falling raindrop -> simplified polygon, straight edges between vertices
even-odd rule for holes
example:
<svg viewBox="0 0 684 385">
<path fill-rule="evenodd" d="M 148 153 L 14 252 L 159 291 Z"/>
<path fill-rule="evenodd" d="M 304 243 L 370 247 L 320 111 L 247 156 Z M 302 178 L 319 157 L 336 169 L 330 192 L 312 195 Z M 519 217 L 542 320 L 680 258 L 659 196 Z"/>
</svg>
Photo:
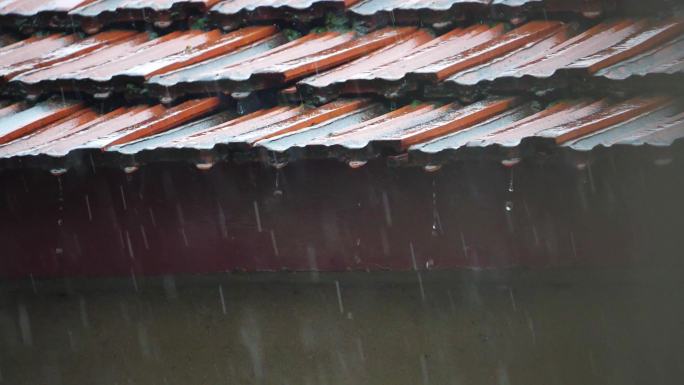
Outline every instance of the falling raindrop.
<svg viewBox="0 0 684 385">
<path fill-rule="evenodd" d="M 152 353 L 149 338 L 146 327 L 142 323 L 138 323 L 137 328 L 138 340 L 140 349 L 144 357 L 151 357 Z"/>
<path fill-rule="evenodd" d="M 18 311 L 19 313 L 19 322 L 20 330 L 22 341 L 24 345 L 31 346 L 33 341 L 32 339 L 32 335 L 30 323 L 30 320 L 26 306 L 20 302 Z"/>
<path fill-rule="evenodd" d="M 33 274 L 31 274 L 33 273 L 29 274 L 31 283 L 32 289 L 35 295 L 37 292 L 37 288 Z"/>
<path fill-rule="evenodd" d="M 248 352 L 252 363 L 252 367 L 254 382 L 259 384 L 263 383 L 264 371 L 264 364 L 262 355 L 261 330 L 252 312 L 248 310 L 240 328 L 240 332 L 242 343 Z"/>
<path fill-rule="evenodd" d="M 532 225 L 531 227 L 534 240 L 534 243 L 537 247 L 540 243 L 540 240 L 536 226 L 537 225 Z"/>
<path fill-rule="evenodd" d="M 356 341 L 357 346 L 357 350 L 362 361 L 365 361 L 366 359 L 365 353 L 363 345 L 361 338 L 357 338 Z"/>
<path fill-rule="evenodd" d="M 157 225 L 155 216 L 152 210 L 152 208 L 149 208 L 148 210 L 151 222 L 153 227 L 156 227 Z"/>
<path fill-rule="evenodd" d="M 180 230 L 179 230 L 185 246 L 188 247 L 189 247 L 189 241 L 186 234 L 185 229 L 184 227 L 181 227 Z"/>
<path fill-rule="evenodd" d="M 131 280 L 135 291 L 138 292 L 139 290 L 137 279 L 135 272 L 132 268 L 131 270 Z"/>
<path fill-rule="evenodd" d="M 227 310 L 225 302 L 223 290 L 222 285 L 219 285 L 219 292 L 220 300 L 222 308 L 222 311 L 224 315 L 227 314 Z"/>
<path fill-rule="evenodd" d="M 513 202 L 512 197 L 514 190 L 514 167 L 517 162 L 516 163 L 504 164 L 510 170 L 509 183 L 508 181 L 507 194 L 510 197 L 505 201 L 504 207 L 507 214 L 513 211 L 514 206 Z M 512 225 L 510 217 L 507 217 L 509 227 L 512 231 Z"/>
<path fill-rule="evenodd" d="M 419 288 L 420 294 L 421 296 L 421 300 L 424 302 L 426 298 L 423 283 L 421 272 L 417 271 L 416 272 Z"/>
<path fill-rule="evenodd" d="M 383 254 L 386 256 L 390 254 L 390 248 L 389 241 L 387 235 L 387 234 L 384 228 L 380 228 L 380 238 L 382 250 Z"/>
<path fill-rule="evenodd" d="M 253 201 L 253 205 L 255 214 L 257 229 L 258 232 L 262 232 L 262 227 L 260 215 L 259 211 L 259 207 L 257 201 Z"/>
<path fill-rule="evenodd" d="M 510 385 L 509 375 L 508 374 L 508 370 L 504 364 L 503 363 L 499 363 L 497 372 L 498 374 L 498 384 L 501 385 Z"/>
<path fill-rule="evenodd" d="M 58 226 L 62 226 L 63 222 L 63 218 L 62 218 L 64 207 L 64 193 L 61 174 L 59 174 L 58 176 L 57 174 L 58 190 L 58 198 L 57 196 L 59 216 L 57 220 L 57 224 Z"/>
<path fill-rule="evenodd" d="M 84 328 L 89 328 L 90 324 L 89 323 L 89 319 L 86 307 L 86 303 L 84 298 L 81 296 L 79 299 L 80 316 L 82 324 Z"/>
<path fill-rule="evenodd" d="M 93 157 L 92 158 L 92 154 L 89 154 L 89 161 L 93 174 L 97 174 L 97 173 Z"/>
<path fill-rule="evenodd" d="M 424 385 L 429 385 L 430 382 L 429 377 L 427 365 L 426 355 L 421 355 L 420 358 L 422 376 L 422 380 Z"/>
<path fill-rule="evenodd" d="M 362 261 L 360 254 L 361 244 L 361 238 L 357 238 L 355 242 L 354 251 L 354 259 L 355 263 L 360 264 Z"/>
<path fill-rule="evenodd" d="M 127 204 L 123 187 L 123 185 L 121 185 L 119 186 L 122 203 L 123 210 L 126 211 L 127 209 Z"/>
<path fill-rule="evenodd" d="M 277 258 L 279 255 L 279 251 L 275 235 L 274 230 L 270 230 L 270 236 L 274 253 L 274 254 Z"/>
<path fill-rule="evenodd" d="M 463 232 L 460 232 L 461 244 L 464 258 L 468 256 L 468 248 Z"/>
<path fill-rule="evenodd" d="M 512 307 L 515 312 L 517 312 L 517 308 L 515 299 L 514 294 L 512 288 L 509 288 L 509 296 L 511 301 Z"/>
<path fill-rule="evenodd" d="M 135 259 L 135 255 L 134 253 L 132 244 L 129 232 L 126 229 L 125 234 L 127 244 L 127 248 L 129 255 L 129 256 L 133 261 Z"/>
<path fill-rule="evenodd" d="M 338 305 L 340 313 L 340 314 L 344 314 L 344 306 L 343 304 L 341 290 L 340 285 L 338 280 L 335 281 L 335 282 L 337 297 L 338 301 Z"/>
<path fill-rule="evenodd" d="M 587 163 L 586 172 L 587 170 L 588 179 L 590 186 L 591 191 L 592 193 L 596 193 L 596 191 L 593 174 L 591 166 L 591 164 Z"/>
<path fill-rule="evenodd" d="M 149 250 L 149 244 L 147 236 L 144 225 L 142 225 L 140 226 L 141 230 L 141 234 L 143 239 L 144 246 L 146 250 Z"/>
<path fill-rule="evenodd" d="M 437 207 L 436 179 L 434 177 L 432 180 L 432 226 L 431 230 L 434 237 L 438 236 L 442 233 L 441 224 L 439 213 Z"/>
<path fill-rule="evenodd" d="M 164 290 L 167 300 L 174 300 L 178 298 L 178 296 L 175 279 L 173 275 L 167 275 L 163 277 L 163 284 Z"/>
<path fill-rule="evenodd" d="M 91 223 L 93 218 L 89 197 L 86 193 L 85 198 L 85 200 L 88 214 L 88 218 Z"/>
<path fill-rule="evenodd" d="M 390 206 L 388 197 L 386 191 L 382 191 L 382 199 L 385 216 L 386 223 L 388 227 L 392 227 L 392 218 Z"/>
</svg>

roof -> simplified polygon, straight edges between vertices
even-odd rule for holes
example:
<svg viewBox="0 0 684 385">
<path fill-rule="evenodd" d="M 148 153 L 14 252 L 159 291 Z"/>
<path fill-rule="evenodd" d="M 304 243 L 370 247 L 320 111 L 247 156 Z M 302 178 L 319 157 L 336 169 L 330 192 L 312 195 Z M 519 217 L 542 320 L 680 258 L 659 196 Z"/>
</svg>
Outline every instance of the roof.
<svg viewBox="0 0 684 385">
<path fill-rule="evenodd" d="M 42 163 L 52 167 L 57 161 L 66 164 L 87 150 L 113 164 L 173 159 L 205 164 L 206 159 L 262 160 L 284 162 L 308 158 L 329 158 L 347 161 L 363 161 L 380 157 L 408 154 L 411 164 L 432 164 L 446 162 L 450 159 L 468 157 L 484 148 L 503 159 L 510 156 L 512 148 L 516 153 L 583 152 L 599 147 L 670 146 L 684 138 L 684 102 L 671 97 L 655 96 L 622 99 L 604 98 L 563 99 L 542 108 L 535 103 L 520 97 L 492 98 L 467 105 L 456 103 L 413 103 L 391 109 L 382 103 L 363 98 L 341 99 L 319 107 L 295 106 L 278 106 L 259 110 L 240 116 L 233 111 L 221 109 L 218 98 L 189 100 L 174 107 L 137 105 L 100 113 L 78 102 L 51 100 L 30 107 L 22 103 L 8 105 L 0 109 L 0 156 L 7 164 L 27 158 L 51 157 L 52 161 Z"/>
<path fill-rule="evenodd" d="M 351 32 L 342 33 L 338 32 L 312 33 L 290 42 L 265 50 L 253 50 L 253 55 L 246 54 L 238 58 L 227 56 L 153 78 L 149 82 L 150 94 L 165 97 L 172 97 L 178 94 L 194 93 L 212 87 L 216 87 L 223 92 L 243 92 L 280 87 L 309 75 L 346 63 L 375 51 L 414 31 L 416 28 L 385 28 L 360 37 Z"/>
<path fill-rule="evenodd" d="M 306 158 L 328 158 L 363 161 L 381 157 L 410 164 L 440 162 L 484 152 L 504 157 L 514 153 L 579 153 L 599 148 L 664 147 L 675 145 L 682 135 L 680 90 L 684 57 L 684 19 L 677 17 L 617 17 L 586 20 L 617 9 L 612 2 L 512 1 L 508 0 L 383 1 L 378 0 L 226 1 L 204 0 L 176 1 L 90 0 L 20 4 L 26 15 L 65 13 L 80 25 L 91 22 L 90 34 L 54 32 L 42 33 L 19 40 L 8 34 L 0 35 L 0 84 L 4 98 L 0 118 L 0 154 L 6 165 L 24 159 L 50 159 L 49 164 L 67 162 L 83 153 L 95 154 L 99 159 L 116 162 L 145 162 L 169 157 L 197 162 L 207 157 L 217 159 L 284 161 Z M 173 29 L 160 34 L 107 26 L 149 12 L 162 20 L 210 15 L 222 29 Z M 332 18 L 344 16 L 363 19 L 370 30 L 337 28 L 319 24 L 301 15 Z M 263 21 L 297 17 L 311 32 L 298 36 Z M 442 12 L 461 15 L 460 21 L 426 29 L 425 21 Z M 19 15 L 17 2 L 0 1 L 0 15 Z M 406 19 L 381 28 L 383 15 Z M 498 12 L 515 18 L 513 23 L 499 21 Z M 547 17 L 533 19 L 540 10 Z"/>
<path fill-rule="evenodd" d="M 268 0 L 223 0 L 210 9 L 209 16 L 214 23 L 227 30 L 257 22 L 284 20 L 295 21 L 305 23 L 322 18 L 328 13 L 336 13 L 343 12 L 359 0 L 294 0 L 290 1 Z"/>
<path fill-rule="evenodd" d="M 207 12 L 212 5 L 216 4 L 218 0 L 95 0 L 69 10 L 68 14 L 86 33 L 96 33 L 108 25 L 136 21 L 148 22 L 159 28 L 168 28 L 176 21 L 186 20 L 193 16 L 200 17 Z"/>
<path fill-rule="evenodd" d="M 80 28 L 91 35 L 113 25 L 147 24 L 160 29 L 171 29 L 175 25 L 192 24 L 199 21 L 204 24 L 207 18 L 212 25 L 229 30 L 256 23 L 273 22 L 301 26 L 324 19 L 330 15 L 342 21 L 348 19 L 371 28 L 389 25 L 416 25 L 420 23 L 437 28 L 452 26 L 456 22 L 476 21 L 485 18 L 509 21 L 515 24 L 535 18 L 568 17 L 594 19 L 615 14 L 632 15 L 641 15 L 670 12 L 676 2 L 669 0 L 652 0 L 645 6 L 643 1 L 637 0 L 444 0 L 431 1 L 403 0 L 251 0 L 86 0 L 4 0 L 0 5 L 0 25 L 29 32 L 48 28 L 69 31 Z"/>
<path fill-rule="evenodd" d="M 35 16 L 41 13 L 49 12 L 53 13 L 64 12 L 68 12 L 77 7 L 93 2 L 93 0 L 39 0 L 5 0 L 0 5 L 0 14 L 5 15 Z"/>
<path fill-rule="evenodd" d="M 0 0 L 0 185 L 8 187 L 4 220 L 7 245 L 4 274 L 29 275 L 176 273 L 289 268 L 323 270 L 473 266 L 512 266 L 511 249 L 525 262 L 537 254 L 575 265 L 578 251 L 599 262 L 613 246 L 630 237 L 643 214 L 616 231 L 609 231 L 625 201 L 641 203 L 633 194 L 668 192 L 660 205 L 667 214 L 680 197 L 665 186 L 680 174 L 684 150 L 683 13 L 658 11 L 667 0 L 402 0 L 123 0 Z M 35 232 L 45 227 L 57 235 L 44 242 L 35 242 Z M 608 237 L 597 247 L 595 226 Z M 82 255 L 99 255 L 84 268 Z M 291 226 L 296 216 L 307 226 Z M 642 244 L 653 245 L 649 232 Z M 631 15 L 638 6 L 650 9 Z"/>
<path fill-rule="evenodd" d="M 0 5 L 0 24 L 10 28 L 17 28 L 28 31 L 44 28 L 68 30 L 72 30 L 79 27 L 88 33 L 97 33 L 104 27 L 111 24 L 137 22 L 149 23 L 159 28 L 169 28 L 174 21 L 186 21 L 191 17 L 204 15 L 212 5 L 216 4 L 218 0 L 49 0 L 45 1 L 29 0 L 4 0 Z"/>
<path fill-rule="evenodd" d="M 215 110 L 220 104 L 218 98 L 204 98 L 185 102 L 173 107 L 168 108 L 161 105 L 148 106 L 144 105 L 117 108 L 107 113 L 100 113 L 80 103 L 70 101 L 50 100 L 29 107 L 22 103 L 9 105 L 0 110 L 0 123 L 3 128 L 0 132 L 0 148 L 4 157 L 38 155 L 62 156 L 79 149 L 90 149 L 105 150 L 110 147 L 160 133 Z"/>
<path fill-rule="evenodd" d="M 661 84 L 650 80 L 682 74 L 684 27 L 683 19 L 610 19 L 584 29 L 576 24 L 557 21 L 531 21 L 508 31 L 503 23 L 480 24 L 454 29 L 435 37 L 426 30 L 414 27 L 383 28 L 363 35 L 353 32 L 313 32 L 292 41 L 272 26 L 250 26 L 225 34 L 217 30 L 176 31 L 151 40 L 148 34 L 131 31 L 112 30 L 88 37 L 58 34 L 31 38 L 0 48 L 0 80 L 10 81 L 10 91 L 35 97 L 43 93 L 60 93 L 74 91 L 104 97 L 117 93 L 145 94 L 169 103 L 178 97 L 216 93 L 249 92 L 295 85 L 301 98 L 316 103 L 327 102 L 341 95 L 376 94 L 391 98 L 411 95 L 455 97 L 464 100 L 474 100 L 492 92 L 525 93 L 582 87 L 609 90 L 656 88 Z"/>
<path fill-rule="evenodd" d="M 493 26 L 479 25 L 455 29 L 430 41 L 428 34 L 419 32 L 381 51 L 344 66 L 303 80 L 297 84 L 303 95 L 325 100 L 340 94 L 371 92 L 393 97 L 427 87 L 431 93 L 448 92 L 457 96 L 468 96 L 491 87 L 522 92 L 536 89 L 561 88 L 566 78 L 577 82 L 590 77 L 603 77 L 614 68 L 622 66 L 624 71 L 630 68 L 646 75 L 660 70 L 663 60 L 668 64 L 676 63 L 678 54 L 666 49 L 680 41 L 684 27 L 681 20 L 641 20 L 608 20 L 580 33 L 575 26 L 555 21 L 532 21 L 505 33 L 502 23 Z M 652 62 L 653 51 L 664 50 L 670 54 L 657 64 L 624 67 L 623 64 L 638 56 L 645 62 Z M 680 72 L 675 65 L 670 72 Z"/>
<path fill-rule="evenodd" d="M 203 31 L 173 32 L 158 38 L 150 40 L 147 34 L 127 31 L 107 31 L 75 43 L 67 56 L 58 51 L 47 56 L 33 47 L 35 41 L 28 44 L 24 49 L 39 57 L 32 60 L 38 64 L 22 67 L 23 71 L 12 73 L 12 85 L 26 94 L 38 94 L 47 90 L 58 91 L 71 90 L 107 96 L 112 92 L 121 92 L 132 85 L 142 88 L 144 82 L 151 77 L 219 56 L 274 34 L 274 27 L 265 26 L 261 27 L 250 27 L 227 34 L 222 34 L 219 30 Z M 19 55 L 12 55 L 7 60 L 20 59 Z M 7 46 L 2 51 L 11 51 L 14 46 Z M 80 49 L 85 45 L 89 49 Z M 95 40 L 98 44 L 90 43 Z M 42 40 L 53 38 L 50 36 Z"/>
</svg>

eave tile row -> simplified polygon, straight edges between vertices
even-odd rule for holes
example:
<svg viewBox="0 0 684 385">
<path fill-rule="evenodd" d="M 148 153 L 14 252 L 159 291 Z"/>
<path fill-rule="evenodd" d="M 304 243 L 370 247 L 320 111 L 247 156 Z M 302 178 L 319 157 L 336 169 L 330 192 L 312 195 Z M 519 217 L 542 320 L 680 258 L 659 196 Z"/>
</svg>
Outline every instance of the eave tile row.
<svg viewBox="0 0 684 385">
<path fill-rule="evenodd" d="M 591 19 L 613 14 L 628 15 L 646 14 L 673 7 L 672 0 L 657 0 L 649 2 L 647 7 L 641 0 L 438 0 L 434 1 L 406 0 L 165 0 L 5 0 L 0 3 L 0 25 L 30 31 L 48 28 L 66 29 L 81 28 L 88 33 L 97 33 L 106 26 L 136 23 L 149 23 L 158 28 L 168 28 L 176 22 L 190 23 L 206 17 L 216 26 L 229 30 L 259 22 L 284 22 L 290 24 L 309 23 L 330 14 L 340 16 L 375 27 L 389 25 L 415 25 L 419 23 L 440 29 L 466 19 L 476 20 L 485 18 L 511 21 L 516 25 L 532 18 L 573 15 Z"/>
<path fill-rule="evenodd" d="M 82 92 L 104 98 L 114 93 L 144 94 L 169 103 L 179 97 L 223 93 L 242 93 L 295 86 L 298 97 L 320 104 L 344 95 L 377 94 L 393 99 L 409 94 L 431 97 L 453 97 L 463 100 L 476 100 L 491 94 L 524 93 L 578 87 L 606 90 L 632 87 L 639 90 L 665 83 L 675 86 L 681 77 L 684 60 L 684 22 L 679 19 L 616 19 L 605 21 L 582 31 L 577 25 L 553 21 L 531 21 L 509 31 L 501 24 L 488 25 L 480 24 L 452 30 L 437 37 L 417 27 L 384 28 L 361 36 L 353 32 L 313 32 L 291 42 L 273 26 L 253 26 L 222 34 L 219 30 L 174 32 L 154 39 L 143 33 L 112 30 L 85 38 L 59 34 L 31 38 L 0 48 L 0 82 L 9 82 L 8 91 L 35 96 L 44 93 Z"/>
<path fill-rule="evenodd" d="M 7 160 L 41 156 L 57 158 L 84 151 L 94 151 L 99 154 L 138 157 L 155 161 L 164 159 L 168 154 L 187 154 L 196 162 L 229 157 L 245 160 L 264 160 L 279 163 L 305 158 L 333 158 L 353 162 L 385 156 L 394 157 L 405 155 L 425 164 L 440 162 L 464 154 L 481 153 L 494 149 L 502 154 L 527 148 L 537 151 L 569 150 L 577 152 L 589 151 L 599 147 L 624 146 L 669 146 L 684 137 L 684 101 L 666 96 L 652 95 L 623 99 L 603 98 L 561 99 L 542 108 L 535 102 L 520 97 L 492 98 L 467 105 L 456 103 L 411 103 L 391 110 L 384 104 L 364 98 L 340 99 L 319 107 L 301 106 L 274 106 L 239 116 L 234 110 L 222 108 L 217 97 L 191 100 L 170 108 L 160 105 L 122 107 L 100 113 L 78 102 L 50 100 L 31 106 L 24 103 L 0 104 L 0 158 Z"/>
</svg>

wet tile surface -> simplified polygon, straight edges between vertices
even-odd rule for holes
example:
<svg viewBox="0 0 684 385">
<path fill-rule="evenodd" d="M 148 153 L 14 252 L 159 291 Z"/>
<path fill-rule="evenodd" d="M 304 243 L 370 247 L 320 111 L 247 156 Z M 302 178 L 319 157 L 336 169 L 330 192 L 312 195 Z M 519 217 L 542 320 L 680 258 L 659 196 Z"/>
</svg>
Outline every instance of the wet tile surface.
<svg viewBox="0 0 684 385">
<path fill-rule="evenodd" d="M 426 30 L 414 27 L 383 28 L 363 35 L 353 32 L 327 32 L 311 33 L 290 42 L 275 26 L 250 26 L 226 34 L 219 31 L 177 31 L 152 39 L 147 34 L 114 30 L 83 38 L 76 35 L 55 34 L 30 38 L 0 48 L 0 76 L 10 82 L 10 91 L 34 96 L 67 91 L 81 92 L 105 98 L 115 93 L 134 94 L 145 93 L 168 102 L 188 95 L 246 93 L 294 86 L 305 101 L 321 104 L 343 95 L 374 94 L 396 99 L 408 95 L 448 97 L 474 101 L 490 94 L 513 93 L 526 94 L 549 89 L 587 88 L 592 92 L 602 89 L 617 91 L 638 90 L 651 78 L 665 83 L 668 76 L 681 77 L 681 46 L 684 23 L 678 19 L 642 19 L 610 19 L 587 28 L 558 21 L 531 21 L 508 31 L 503 23 L 479 24 L 454 29 L 435 37 Z"/>
<path fill-rule="evenodd" d="M 684 105 L 677 99 L 664 96 L 626 98 L 591 98 L 559 100 L 543 108 L 522 97 L 492 98 L 466 105 L 455 103 L 413 103 L 391 109 L 382 103 L 368 99 L 341 99 L 319 106 L 280 106 L 262 109 L 240 116 L 234 111 L 221 106 L 218 98 L 193 99 L 172 107 L 142 105 L 118 108 L 106 113 L 99 113 L 79 103 L 50 101 L 31 107 L 25 104 L 8 104 L 0 110 L 5 126 L 0 154 L 4 159 L 39 155 L 64 156 L 76 150 L 95 149 L 113 153 L 132 154 L 145 151 L 151 154 L 180 150 L 199 150 L 222 153 L 244 153 L 257 160 L 261 154 L 270 153 L 295 159 L 303 157 L 323 158 L 366 159 L 389 154 L 405 154 L 421 156 L 467 151 L 480 147 L 514 148 L 532 146 L 554 149 L 590 150 L 598 146 L 637 145 L 668 146 L 684 137 L 681 121 Z"/>
</svg>

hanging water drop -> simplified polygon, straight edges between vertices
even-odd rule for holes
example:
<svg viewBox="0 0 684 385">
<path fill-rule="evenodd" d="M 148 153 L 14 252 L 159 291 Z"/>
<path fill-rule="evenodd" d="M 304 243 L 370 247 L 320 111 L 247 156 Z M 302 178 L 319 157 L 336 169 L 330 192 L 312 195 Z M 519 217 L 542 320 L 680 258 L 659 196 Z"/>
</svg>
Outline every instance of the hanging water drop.
<svg viewBox="0 0 684 385">
<path fill-rule="evenodd" d="M 437 207 L 436 181 L 433 177 L 432 184 L 432 236 L 438 236 L 442 233 L 441 227 L 441 223 Z"/>
<path fill-rule="evenodd" d="M 514 206 L 513 201 L 513 194 L 515 190 L 514 185 L 514 166 L 519 162 L 519 158 L 514 158 L 508 160 L 502 161 L 502 164 L 510 170 L 509 179 L 507 188 L 507 192 L 508 198 L 505 203 L 504 206 L 506 213 L 512 212 Z M 512 224 L 509 216 L 508 221 L 509 229 L 512 229 Z"/>
<path fill-rule="evenodd" d="M 275 177 L 275 186 L 273 194 L 274 197 L 281 197 L 283 194 L 283 192 L 279 185 L 279 178 L 280 172 L 277 168 L 276 170 Z"/>
</svg>

